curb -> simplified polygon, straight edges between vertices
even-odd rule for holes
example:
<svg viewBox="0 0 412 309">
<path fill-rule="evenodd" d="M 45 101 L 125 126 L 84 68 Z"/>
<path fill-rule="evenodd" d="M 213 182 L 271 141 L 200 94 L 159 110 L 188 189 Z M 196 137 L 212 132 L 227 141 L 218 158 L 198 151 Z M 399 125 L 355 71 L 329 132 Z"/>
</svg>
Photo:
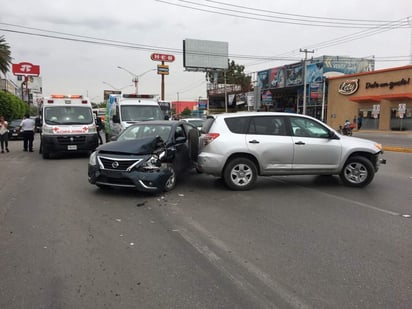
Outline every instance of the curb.
<svg viewBox="0 0 412 309">
<path fill-rule="evenodd" d="M 399 147 L 389 146 L 383 146 L 383 150 L 385 151 L 398 152 L 408 153 L 412 153 L 412 148 Z"/>
</svg>

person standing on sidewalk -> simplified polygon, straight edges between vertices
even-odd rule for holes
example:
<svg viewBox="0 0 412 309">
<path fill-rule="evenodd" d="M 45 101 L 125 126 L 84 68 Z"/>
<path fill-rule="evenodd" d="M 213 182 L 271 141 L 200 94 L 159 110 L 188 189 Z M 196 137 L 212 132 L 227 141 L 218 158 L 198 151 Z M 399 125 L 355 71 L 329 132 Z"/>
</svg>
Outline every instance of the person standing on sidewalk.
<svg viewBox="0 0 412 309">
<path fill-rule="evenodd" d="M 8 145 L 8 123 L 9 122 L 5 121 L 4 116 L 0 116 L 0 137 L 1 149 L 1 153 L 4 153 L 4 149 L 6 149 L 6 152 L 9 152 Z"/>
<path fill-rule="evenodd" d="M 35 120 L 31 119 L 29 114 L 26 114 L 24 119 L 23 120 L 20 125 L 21 129 L 23 132 L 23 150 L 26 151 L 33 152 L 34 131 L 35 129 Z"/>
<path fill-rule="evenodd" d="M 357 122 L 357 129 L 360 130 L 362 126 L 363 121 L 363 117 L 361 113 L 358 117 Z"/>
</svg>

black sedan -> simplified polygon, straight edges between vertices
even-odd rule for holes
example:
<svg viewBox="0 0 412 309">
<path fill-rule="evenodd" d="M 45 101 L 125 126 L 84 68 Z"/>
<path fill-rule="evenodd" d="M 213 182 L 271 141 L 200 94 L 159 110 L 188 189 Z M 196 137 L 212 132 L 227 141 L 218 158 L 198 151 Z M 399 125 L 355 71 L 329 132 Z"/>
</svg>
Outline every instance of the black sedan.
<svg viewBox="0 0 412 309">
<path fill-rule="evenodd" d="M 132 188 L 142 192 L 158 193 L 171 190 L 175 187 L 177 178 L 185 172 L 192 168 L 195 160 L 197 161 L 199 132 L 194 126 L 185 121 L 146 121 L 137 123 L 125 129 L 114 141 L 101 145 L 90 155 L 88 167 L 88 179 L 90 183 L 102 188 L 116 187 L 121 188 Z"/>
<path fill-rule="evenodd" d="M 10 121 L 8 124 L 8 131 L 9 129 L 8 138 L 9 140 L 18 139 L 23 139 L 23 133 L 20 129 L 20 125 L 23 119 L 17 119 Z"/>
</svg>

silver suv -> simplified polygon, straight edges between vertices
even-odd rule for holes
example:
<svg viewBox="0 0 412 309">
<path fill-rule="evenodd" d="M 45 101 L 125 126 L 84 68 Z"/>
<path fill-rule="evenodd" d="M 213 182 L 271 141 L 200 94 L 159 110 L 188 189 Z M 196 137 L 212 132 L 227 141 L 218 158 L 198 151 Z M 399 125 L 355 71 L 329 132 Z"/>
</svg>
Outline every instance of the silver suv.
<svg viewBox="0 0 412 309">
<path fill-rule="evenodd" d="M 228 114 L 220 114 L 209 116 L 204 123 L 200 140 L 200 152 L 198 156 L 197 169 L 202 172 L 223 178 L 226 185 L 232 190 L 247 190 L 253 187 L 258 176 L 289 175 L 340 175 L 341 180 L 347 185 L 355 187 L 363 187 L 370 183 L 378 169 L 380 163 L 387 163 L 381 156 L 383 152 L 381 145 L 369 140 L 340 135 L 334 130 L 315 118 L 299 114 L 268 112 L 243 112 Z"/>
</svg>

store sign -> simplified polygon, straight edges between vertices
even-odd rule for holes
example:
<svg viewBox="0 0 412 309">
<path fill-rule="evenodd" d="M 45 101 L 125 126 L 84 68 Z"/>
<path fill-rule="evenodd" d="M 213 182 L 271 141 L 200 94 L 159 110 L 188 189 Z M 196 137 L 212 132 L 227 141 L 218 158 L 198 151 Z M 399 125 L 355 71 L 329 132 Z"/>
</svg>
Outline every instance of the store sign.
<svg viewBox="0 0 412 309">
<path fill-rule="evenodd" d="M 175 60 L 175 56 L 174 55 L 166 54 L 153 53 L 152 55 L 151 53 L 151 60 L 156 61 L 169 62 L 173 62 Z"/>
<path fill-rule="evenodd" d="M 343 95 L 351 95 L 355 93 L 359 88 L 359 79 L 355 79 L 351 80 L 347 80 L 341 83 L 339 87 L 338 92 Z"/>
<path fill-rule="evenodd" d="M 397 86 L 402 86 L 409 85 L 410 83 L 410 78 L 405 79 L 405 78 L 400 79 L 402 80 L 396 81 L 387 82 L 379 83 L 375 81 L 376 82 L 366 82 L 366 86 L 365 87 L 366 89 L 375 88 L 387 88 L 392 89 Z"/>
<path fill-rule="evenodd" d="M 14 75 L 31 76 L 39 76 L 40 74 L 40 67 L 39 65 L 35 65 L 31 63 L 27 62 L 23 62 L 16 64 L 12 64 L 12 72 Z"/>
</svg>

